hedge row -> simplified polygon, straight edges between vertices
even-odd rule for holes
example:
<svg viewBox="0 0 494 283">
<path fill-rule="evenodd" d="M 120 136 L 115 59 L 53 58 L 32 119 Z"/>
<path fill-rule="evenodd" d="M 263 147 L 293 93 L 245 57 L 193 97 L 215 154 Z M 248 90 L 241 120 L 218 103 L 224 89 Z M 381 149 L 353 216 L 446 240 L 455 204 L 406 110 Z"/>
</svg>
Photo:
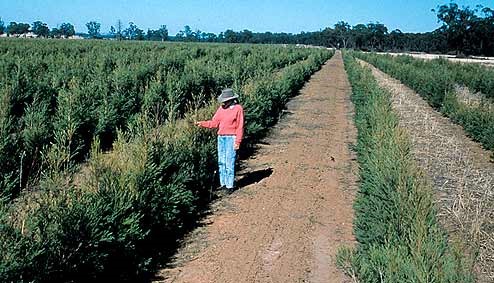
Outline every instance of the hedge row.
<svg viewBox="0 0 494 283">
<path fill-rule="evenodd" d="M 462 64 L 446 62 L 445 60 L 438 60 L 426 61 L 406 56 L 393 57 L 386 55 L 355 53 L 356 56 L 372 64 L 386 73 L 402 82 L 425 98 L 431 106 L 442 112 L 464 128 L 471 138 L 480 143 L 488 150 L 494 151 L 494 111 L 492 107 L 492 102 L 487 99 L 476 105 L 470 105 L 460 102 L 455 93 L 455 84 L 465 85 L 475 92 L 482 91 L 486 97 L 493 97 L 494 85 L 494 72 L 482 66 L 469 66 Z"/>
<path fill-rule="evenodd" d="M 216 153 L 215 136 L 211 131 L 194 127 L 192 121 L 211 117 L 216 107 L 213 102 L 209 107 L 187 114 L 185 118 L 158 127 L 145 115 L 139 115 L 128 131 L 119 133 L 110 153 L 101 152 L 97 140 L 93 145 L 89 162 L 74 176 L 50 176 L 40 185 L 45 187 L 40 193 L 19 197 L 14 205 L 0 208 L 0 282 L 111 282 L 134 281 L 152 273 L 160 257 L 173 252 L 176 242 L 201 211 L 210 198 L 210 190 L 215 184 Z M 259 137 L 276 121 L 283 106 L 297 91 L 314 71 L 331 56 L 331 52 L 314 50 L 306 60 L 286 67 L 278 72 L 248 81 L 243 86 L 235 88 L 246 111 L 246 141 L 252 144 Z"/>
<path fill-rule="evenodd" d="M 102 149 L 110 149 L 119 129 L 126 130 L 135 120 L 139 113 L 144 112 L 157 124 L 166 123 L 182 117 L 191 108 L 204 107 L 216 93 L 226 86 L 241 86 L 254 77 L 264 76 L 307 58 L 312 51 L 299 48 L 272 46 L 201 44 L 181 44 L 133 42 L 31 40 L 2 39 L 0 43 L 0 168 L 0 195 L 13 200 L 23 189 L 36 190 L 44 172 L 72 169 L 73 165 L 86 159 L 94 137 L 99 138 Z"/>
<path fill-rule="evenodd" d="M 355 122 L 358 130 L 358 142 L 356 147 L 360 169 L 360 185 L 354 205 L 355 212 L 354 231 L 358 244 L 355 250 L 342 250 L 339 254 L 340 264 L 361 282 L 474 282 L 471 270 L 471 260 L 463 256 L 457 248 L 449 243 L 447 236 L 438 223 L 431 187 L 421 172 L 416 166 L 411 152 L 409 138 L 405 132 L 398 127 L 398 116 L 392 111 L 390 94 L 380 89 L 369 69 L 362 68 L 351 55 L 345 54 L 345 65 L 352 88 L 352 99 L 356 108 Z"/>
</svg>

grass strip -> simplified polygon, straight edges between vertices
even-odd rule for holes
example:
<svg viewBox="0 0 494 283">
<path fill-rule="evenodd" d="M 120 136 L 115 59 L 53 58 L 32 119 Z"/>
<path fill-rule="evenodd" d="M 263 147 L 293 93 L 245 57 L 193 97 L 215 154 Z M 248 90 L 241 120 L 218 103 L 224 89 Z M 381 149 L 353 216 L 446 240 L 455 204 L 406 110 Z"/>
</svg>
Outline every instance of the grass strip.
<svg viewBox="0 0 494 283">
<path fill-rule="evenodd" d="M 379 88 L 370 70 L 359 65 L 352 56 L 344 54 L 345 65 L 352 88 L 352 99 L 356 109 L 355 121 L 358 131 L 358 141 L 356 147 L 360 169 L 360 184 L 354 205 L 355 212 L 354 231 L 358 244 L 355 250 L 341 249 L 338 255 L 338 263 L 349 274 L 360 282 L 474 282 L 471 257 L 464 255 L 459 243 L 451 243 L 443 229 L 439 226 L 434 205 L 432 189 L 426 178 L 416 165 L 411 152 L 409 138 L 403 129 L 398 127 L 398 117 L 392 110 L 390 94 Z"/>
</svg>

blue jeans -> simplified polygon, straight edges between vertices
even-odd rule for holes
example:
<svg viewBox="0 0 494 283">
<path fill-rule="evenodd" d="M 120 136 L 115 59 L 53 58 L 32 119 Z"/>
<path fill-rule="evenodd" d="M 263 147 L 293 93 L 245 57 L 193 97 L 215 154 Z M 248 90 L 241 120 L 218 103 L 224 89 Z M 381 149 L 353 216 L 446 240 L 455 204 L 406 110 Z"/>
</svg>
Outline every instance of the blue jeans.
<svg viewBox="0 0 494 283">
<path fill-rule="evenodd" d="M 227 188 L 234 188 L 235 170 L 235 164 L 236 152 L 234 148 L 235 136 L 224 136 L 220 135 L 218 138 L 218 159 L 220 182 L 221 186 L 225 186 Z"/>
</svg>

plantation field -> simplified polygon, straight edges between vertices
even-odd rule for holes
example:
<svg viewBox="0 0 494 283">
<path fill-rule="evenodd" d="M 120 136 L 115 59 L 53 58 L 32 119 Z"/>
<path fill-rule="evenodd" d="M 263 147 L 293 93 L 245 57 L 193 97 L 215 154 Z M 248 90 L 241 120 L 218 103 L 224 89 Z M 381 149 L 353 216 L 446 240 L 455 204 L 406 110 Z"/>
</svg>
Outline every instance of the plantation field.
<svg viewBox="0 0 494 283">
<path fill-rule="evenodd" d="M 112 281 L 140 279 L 154 269 L 159 255 L 170 251 L 176 241 L 210 199 L 211 188 L 215 186 L 215 143 L 214 132 L 194 127 L 192 121 L 210 118 L 217 105 L 215 99 L 222 88 L 233 87 L 245 109 L 246 127 L 245 149 L 261 137 L 275 122 L 288 99 L 296 94 L 306 79 L 332 55 L 330 51 L 279 46 L 200 44 L 126 43 L 100 41 L 2 40 L 0 45 L 1 143 L 0 158 L 3 165 L 0 172 L 2 201 L 0 207 L 0 282 L 54 282 L 108 280 Z"/>
<path fill-rule="evenodd" d="M 405 128 L 411 137 L 414 156 L 419 164 L 431 179 L 434 186 L 439 219 L 447 229 L 452 239 L 463 239 L 466 247 L 470 248 L 469 254 L 478 254 L 475 264 L 478 282 L 490 282 L 494 278 L 492 254 L 494 243 L 492 239 L 494 232 L 491 228 L 493 224 L 492 209 L 494 202 L 492 187 L 494 187 L 494 167 L 490 160 L 490 153 L 468 137 L 461 127 L 455 125 L 448 119 L 430 107 L 417 93 L 370 65 L 360 61 L 371 68 L 373 74 L 381 87 L 389 90 L 392 95 L 392 106 L 400 117 L 400 125 Z"/>
<path fill-rule="evenodd" d="M 227 1 L 103 1 L 42 2 L 0 0 L 0 283 L 298 283 L 494 283 L 494 10 L 487 1 L 411 1 L 395 4 L 365 1 L 323 2 Z"/>
<path fill-rule="evenodd" d="M 400 125 L 405 128 L 411 137 L 411 145 L 414 158 L 430 179 L 433 185 L 440 222 L 447 229 L 451 243 L 456 243 L 457 247 L 466 257 L 474 255 L 471 265 L 475 273 L 477 282 L 491 282 L 494 278 L 492 252 L 494 246 L 492 226 L 494 174 L 492 148 L 488 146 L 493 142 L 493 123 L 492 100 L 488 86 L 492 80 L 487 76 L 490 70 L 483 67 L 450 63 L 444 60 L 426 62 L 408 57 L 399 57 L 391 59 L 387 56 L 366 54 L 366 56 L 356 55 L 373 63 L 377 68 L 361 60 L 361 65 L 372 68 L 372 72 L 381 87 L 390 92 L 392 105 L 400 118 Z M 477 92 L 483 86 L 483 92 Z"/>
<path fill-rule="evenodd" d="M 345 58 L 345 65 L 352 88 L 352 99 L 356 108 L 355 122 L 359 133 L 356 147 L 360 169 L 360 182 L 354 205 L 355 212 L 354 231 L 358 244 L 354 250 L 340 249 L 339 263 L 348 273 L 362 282 L 379 282 L 384 280 L 391 282 L 474 282 L 470 256 L 463 254 L 454 243 L 449 241 L 443 228 L 438 221 L 434 193 L 427 176 L 417 164 L 412 151 L 412 136 L 403 129 L 401 119 L 393 109 L 391 93 L 379 86 L 370 69 L 362 66 L 358 63 L 353 52 L 347 52 Z M 414 107 L 408 110 L 414 112 Z"/>
<path fill-rule="evenodd" d="M 155 126 L 181 118 L 187 111 L 204 107 L 224 87 L 231 86 L 238 90 L 250 81 L 273 73 L 285 67 L 306 59 L 316 51 L 268 46 L 261 47 L 236 45 L 227 47 L 218 45 L 133 43 L 124 44 L 113 42 L 67 42 L 49 41 L 3 40 L 0 46 L 0 61 L 1 131 L 0 160 L 3 165 L 0 171 L 0 191 L 2 196 L 13 199 L 23 189 L 32 190 L 37 188 L 40 179 L 51 171 L 70 170 L 74 164 L 87 159 L 92 141 L 97 139 L 102 150 L 111 148 L 119 130 L 124 133 L 136 130 L 139 119 L 144 118 Z"/>
<path fill-rule="evenodd" d="M 494 69 L 476 64 L 462 64 L 449 62 L 443 59 L 428 61 L 416 59 L 409 56 L 401 56 L 395 57 L 387 55 L 356 53 L 358 57 L 372 64 L 386 73 L 394 77 L 413 89 L 429 102 L 432 107 L 440 111 L 464 128 L 471 138 L 479 142 L 488 150 L 494 150 L 494 112 L 492 107 L 494 95 Z M 471 93 L 479 93 L 475 99 L 476 103 L 470 103 L 463 93 L 457 91 L 458 87 L 467 87 Z"/>
<path fill-rule="evenodd" d="M 284 115 L 264 140 L 259 144 L 255 155 L 241 163 L 239 175 L 240 189 L 234 193 L 218 200 L 213 204 L 212 213 L 207 215 L 198 228 L 188 236 L 170 264 L 164 267 L 154 279 L 153 283 L 231 282 L 350 282 L 333 262 L 339 245 L 352 246 L 354 242 L 351 225 L 353 216 L 352 204 L 356 186 L 357 177 L 354 173 L 357 166 L 353 153 L 347 145 L 355 140 L 356 132 L 352 122 L 347 120 L 353 109 L 348 98 L 350 88 L 343 65 L 341 53 L 337 52 L 318 72 L 311 76 L 298 95 L 289 101 Z"/>
<path fill-rule="evenodd" d="M 478 64 L 459 64 L 442 59 L 432 60 L 357 52 L 270 45 L 37 40 L 0 39 L 0 251 L 0 282 L 196 282 L 320 281 L 399 282 L 472 282 L 480 278 L 492 278 L 489 255 L 492 248 L 491 214 L 492 154 L 494 147 L 494 70 Z M 245 138 L 239 151 L 241 171 L 237 177 L 240 190 L 214 201 L 217 183 L 216 132 L 194 126 L 195 121 L 210 119 L 218 105 L 215 97 L 226 87 L 233 88 L 245 110 Z M 367 63 L 398 79 L 395 83 Z M 153 277 L 164 263 L 166 268 Z"/>
</svg>

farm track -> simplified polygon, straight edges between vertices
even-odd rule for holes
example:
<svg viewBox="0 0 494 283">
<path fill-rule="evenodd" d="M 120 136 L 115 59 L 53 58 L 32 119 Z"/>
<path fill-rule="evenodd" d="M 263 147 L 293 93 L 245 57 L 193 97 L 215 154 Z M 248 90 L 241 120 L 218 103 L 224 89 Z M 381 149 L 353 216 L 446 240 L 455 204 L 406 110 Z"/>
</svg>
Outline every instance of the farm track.
<svg viewBox="0 0 494 283">
<path fill-rule="evenodd" d="M 356 130 L 353 124 L 353 107 L 350 101 L 350 86 L 343 65 L 341 53 L 337 52 L 333 58 L 327 62 L 320 71 L 314 74 L 298 96 L 289 102 L 284 116 L 260 145 L 256 153 L 249 159 L 242 162 L 242 169 L 238 175 L 239 190 L 214 202 L 210 214 L 202 220 L 202 225 L 189 235 L 169 266 L 157 273 L 155 282 L 351 282 L 335 265 L 335 256 L 339 247 L 355 245 L 352 230 L 353 211 L 352 206 L 356 190 L 357 168 L 354 154 L 349 150 L 349 145 L 355 143 Z"/>
<path fill-rule="evenodd" d="M 490 152 L 483 149 L 480 144 L 469 139 L 461 126 L 454 124 L 448 119 L 430 107 L 417 93 L 366 62 L 359 60 L 360 63 L 371 68 L 374 75 L 381 87 L 388 90 L 392 95 L 392 104 L 400 119 L 400 125 L 407 130 L 411 138 L 413 153 L 419 165 L 431 179 L 435 190 L 440 221 L 452 237 L 465 239 L 470 247 L 475 249 L 479 245 L 479 253 L 475 267 L 479 282 L 494 282 L 494 213 L 492 209 L 494 205 L 494 165 L 490 160 Z"/>
</svg>

